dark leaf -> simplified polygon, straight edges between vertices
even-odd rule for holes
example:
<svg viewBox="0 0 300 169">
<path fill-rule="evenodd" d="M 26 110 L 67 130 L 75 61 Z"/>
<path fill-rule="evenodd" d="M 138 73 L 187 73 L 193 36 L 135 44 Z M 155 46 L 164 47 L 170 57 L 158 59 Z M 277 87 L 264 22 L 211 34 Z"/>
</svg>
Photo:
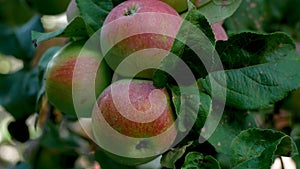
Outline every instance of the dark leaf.
<svg viewBox="0 0 300 169">
<path fill-rule="evenodd" d="M 283 33 L 263 34 L 259 34 L 255 33 L 246 32 L 242 33 L 229 37 L 228 41 L 217 41 L 216 47 L 225 69 L 236 69 L 255 65 L 260 64 L 286 59 L 290 59 L 300 58 L 298 55 L 292 55 L 291 52 L 296 53 L 295 45 L 293 41 L 290 37 Z"/>
<path fill-rule="evenodd" d="M 191 152 L 186 155 L 184 164 L 183 165 L 181 168 L 182 169 L 192 169 L 190 168 L 197 169 L 204 169 L 202 168 L 209 169 L 221 169 L 218 161 L 213 157 L 209 155 L 207 156 L 203 156 L 201 153 L 197 152 Z"/>
<path fill-rule="evenodd" d="M 284 98 L 292 91 L 296 89 L 300 86 L 300 59 L 294 60 L 285 60 L 252 66 L 240 69 L 234 69 L 226 71 L 222 71 L 214 72 L 210 74 L 205 79 L 201 80 L 203 87 L 210 93 L 212 92 L 211 85 L 215 85 L 219 86 L 213 91 L 216 93 L 222 92 L 225 88 L 227 90 L 226 103 L 228 106 L 246 110 L 251 110 L 265 108 Z M 226 79 L 224 79 L 224 72 L 226 75 Z M 225 102 L 224 98 L 220 100 Z M 218 99 L 218 95 L 216 95 L 216 99 Z"/>
<path fill-rule="evenodd" d="M 181 147 L 172 149 L 165 153 L 163 155 L 161 159 L 161 164 L 163 167 L 170 168 L 176 168 L 175 163 L 182 157 L 183 157 L 186 152 L 187 147 L 191 146 L 193 142 L 188 142 L 187 144 Z"/>
<path fill-rule="evenodd" d="M 110 0 L 100 0 L 102 1 L 94 0 L 76 0 L 79 10 L 86 23 L 91 27 L 94 32 L 98 31 L 101 27 L 106 17 L 113 7 L 112 1 Z"/>
<path fill-rule="evenodd" d="M 41 42 L 56 37 L 65 37 L 86 38 L 90 35 L 91 31 L 89 29 L 88 25 L 87 25 L 82 17 L 79 16 L 75 18 L 65 27 L 52 32 L 43 33 L 35 31 L 32 31 L 32 33 L 31 37 L 36 46 L 37 45 Z"/>
<path fill-rule="evenodd" d="M 37 16 L 32 17 L 28 22 L 20 26 L 16 27 L 12 27 L 7 25 L 1 24 L 0 25 L 0 52 L 7 55 L 12 55 L 24 61 L 28 62 L 32 59 L 34 52 L 34 46 L 32 43 L 31 36 L 31 32 L 32 30 L 39 31 L 43 31 L 43 27 L 39 16 L 35 15 Z"/>
<path fill-rule="evenodd" d="M 280 132 L 271 130 L 254 128 L 256 129 L 249 129 L 242 132 L 233 140 L 231 147 L 231 161 L 234 169 L 243 169 L 264 168 L 268 168 L 272 165 L 274 156 L 294 156 L 298 154 L 295 144 L 290 137 Z"/>
</svg>

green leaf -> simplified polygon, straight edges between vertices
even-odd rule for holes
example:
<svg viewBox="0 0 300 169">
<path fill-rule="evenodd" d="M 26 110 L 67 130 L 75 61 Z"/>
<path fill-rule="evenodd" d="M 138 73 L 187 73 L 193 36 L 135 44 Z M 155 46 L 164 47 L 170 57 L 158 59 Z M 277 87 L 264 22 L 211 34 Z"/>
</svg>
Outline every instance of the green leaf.
<svg viewBox="0 0 300 169">
<path fill-rule="evenodd" d="M 208 139 L 208 142 L 213 145 L 218 152 L 221 152 L 228 155 L 230 154 L 230 146 L 232 142 L 233 139 L 242 131 L 250 128 L 257 127 L 255 121 L 253 117 L 249 112 L 225 108 L 224 112 L 220 121 L 219 121 L 218 125 L 216 129 L 213 133 Z M 201 135 L 206 135 L 206 128 L 205 128 L 201 131 Z"/>
<path fill-rule="evenodd" d="M 69 37 L 86 38 L 90 35 L 90 31 L 88 26 L 86 25 L 85 21 L 82 17 L 78 16 L 79 17 L 74 18 L 67 26 L 61 29 L 51 32 L 44 33 L 33 31 L 31 36 L 32 39 L 35 43 L 37 45 L 41 42 L 56 37 Z"/>
<path fill-rule="evenodd" d="M 110 158 L 103 152 L 99 150 L 100 151 L 96 151 L 95 156 L 95 160 L 100 164 L 101 168 L 102 169 L 137 169 L 136 167 L 130 166 L 125 166 L 117 163 Z"/>
<path fill-rule="evenodd" d="M 36 96 L 39 89 L 38 86 L 38 73 L 37 69 L 27 70 L 23 69 L 19 71 L 12 74 L 0 75 L 0 103 L 16 120 L 21 119 L 27 118 L 27 117 L 35 112 Z"/>
<path fill-rule="evenodd" d="M 181 169 L 192 169 L 190 168 L 197 169 L 204 169 L 202 168 L 209 169 L 221 169 L 218 161 L 213 157 L 209 155 L 207 156 L 205 156 L 200 153 L 196 152 L 191 152 L 186 155 L 184 163 Z"/>
<path fill-rule="evenodd" d="M 297 169 L 300 168 L 300 156 L 298 155 L 297 155 L 293 157 L 293 159 L 295 163 Z"/>
<path fill-rule="evenodd" d="M 176 168 L 175 163 L 185 154 L 187 147 L 191 146 L 193 142 L 191 141 L 189 142 L 185 145 L 181 147 L 172 149 L 168 151 L 169 152 L 163 154 L 161 160 L 161 164 L 163 167 L 170 168 Z"/>
<path fill-rule="evenodd" d="M 61 127 L 61 128 L 52 123 L 48 122 L 47 121 L 45 128 L 45 132 L 40 139 L 39 143 L 42 147 L 51 149 L 64 152 L 67 151 L 74 151 L 75 148 L 79 146 L 77 142 L 79 138 L 79 136 L 72 134 L 67 131 Z M 66 136 L 64 136 L 60 133 L 62 133 L 62 130 Z"/>
<path fill-rule="evenodd" d="M 297 41 L 300 41 L 299 29 L 300 27 L 300 22 L 299 18 L 300 12 L 298 9 L 300 2 L 299 0 L 288 0 L 284 1 L 280 0 L 253 0 L 249 1 L 242 1 L 241 5 L 233 15 L 225 21 L 224 25 L 230 35 L 232 33 L 237 33 L 245 31 L 268 32 L 272 32 L 279 31 L 288 33 L 291 37 Z"/>
<path fill-rule="evenodd" d="M 221 21 L 232 15 L 237 9 L 239 6 L 242 0 L 204 0 L 206 1 L 202 1 L 199 5 L 196 5 L 199 11 L 208 19 L 211 24 L 214 23 Z"/>
<path fill-rule="evenodd" d="M 213 65 L 209 59 L 210 56 L 214 56 L 213 54 L 215 41 L 213 32 L 208 22 L 204 16 L 200 12 L 196 10 L 190 10 L 187 14 L 175 39 L 171 50 L 169 55 L 165 57 L 158 69 L 154 74 L 153 80 L 155 85 L 158 87 L 164 87 L 167 83 L 171 83 L 171 78 L 170 76 L 174 77 L 176 81 L 181 80 L 185 85 L 188 84 L 194 83 L 195 80 L 190 75 L 186 74 L 186 70 L 183 69 L 187 67 L 192 72 L 196 79 L 203 76 L 207 74 L 205 67 L 202 62 L 202 61 L 208 64 Z"/>
<path fill-rule="evenodd" d="M 261 34 L 246 32 L 238 34 L 232 36 L 226 41 L 217 41 L 216 47 L 225 69 L 234 69 L 241 68 L 249 66 L 271 62 L 284 59 L 291 59 L 291 57 L 300 58 L 299 56 L 295 55 L 290 55 L 291 51 L 292 52 L 296 53 L 296 49 L 295 45 L 293 41 L 290 37 L 283 33 Z"/>
<path fill-rule="evenodd" d="M 218 93 L 219 92 L 221 93 L 222 88 L 227 90 L 226 103 L 228 106 L 233 107 L 240 109 L 247 110 L 253 110 L 258 109 L 265 108 L 284 98 L 293 90 L 294 90 L 300 86 L 300 60 L 283 60 L 281 61 L 257 65 L 239 69 L 234 69 L 225 71 L 226 77 L 226 81 L 223 75 L 224 71 L 219 71 L 211 73 L 206 78 L 201 80 L 203 87 L 211 94 L 211 89 L 210 85 L 211 83 L 220 85 L 214 92 Z M 216 93 L 216 99 L 218 99 L 218 95 Z M 228 82 L 225 85 L 224 82 Z"/>
<path fill-rule="evenodd" d="M 106 17 L 113 7 L 112 1 L 110 0 L 100 0 L 102 1 L 96 0 L 76 0 L 77 5 L 82 16 L 86 22 L 92 29 L 95 32 L 99 30 L 103 24 L 104 21 Z"/>
<path fill-rule="evenodd" d="M 176 120 L 177 124 L 178 130 L 182 132 L 186 132 L 193 127 L 193 125 L 196 130 L 201 130 L 206 120 L 207 116 L 211 110 L 211 97 L 206 94 L 200 91 L 197 85 L 193 85 L 193 86 L 184 87 L 184 86 L 179 87 L 175 86 L 171 86 L 170 89 L 172 93 L 172 100 L 175 110 L 178 119 Z"/>
<path fill-rule="evenodd" d="M 266 129 L 262 129 L 254 128 L 256 129 L 251 129 L 241 132 L 233 141 L 231 147 L 232 152 L 231 155 L 231 161 L 234 169 L 245 169 L 262 168 L 260 169 L 268 168 L 272 165 L 273 161 L 273 157 L 278 156 L 294 156 L 298 154 L 295 144 L 290 137 L 281 132 Z"/>
<path fill-rule="evenodd" d="M 34 46 L 31 39 L 31 34 L 30 34 L 32 30 L 39 31 L 43 31 L 43 29 L 42 24 L 40 20 L 40 16 L 35 15 L 35 16 L 30 19 L 29 21 L 24 24 L 17 27 L 13 27 L 0 23 L 0 52 L 6 55 L 12 55 L 19 59 L 24 60 L 22 61 L 30 62 L 33 56 L 34 52 Z"/>
</svg>

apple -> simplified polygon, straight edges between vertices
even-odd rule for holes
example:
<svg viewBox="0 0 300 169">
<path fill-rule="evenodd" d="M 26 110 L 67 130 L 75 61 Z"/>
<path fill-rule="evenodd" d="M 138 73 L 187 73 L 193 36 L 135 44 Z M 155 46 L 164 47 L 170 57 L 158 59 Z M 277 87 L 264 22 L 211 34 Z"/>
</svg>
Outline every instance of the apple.
<svg viewBox="0 0 300 169">
<path fill-rule="evenodd" d="M 75 0 L 71 0 L 71 1 L 68 6 L 67 9 L 66 13 L 67 19 L 68 23 L 69 22 L 76 17 L 80 15 L 80 12 L 77 6 L 77 4 Z"/>
<path fill-rule="evenodd" d="M 70 115 L 75 115 L 85 117 L 91 117 L 92 110 L 96 100 L 100 93 L 110 84 L 111 76 L 110 70 L 103 59 L 100 64 L 100 53 L 96 50 L 85 47 L 83 52 L 83 46 L 86 42 L 82 40 L 80 41 L 71 42 L 58 51 L 49 63 L 47 67 L 46 74 L 46 83 L 45 88 L 46 94 L 49 100 L 53 105 L 64 113 Z M 74 97 L 81 100 L 76 102 L 81 108 L 82 112 L 75 112 L 74 101 Z M 87 90 L 90 86 L 95 86 L 94 90 Z M 76 97 L 74 94 L 75 90 L 77 93 Z M 75 72 L 75 64 L 76 66 L 76 75 Z M 94 98 L 90 97 L 92 96 L 97 96 Z"/>
<path fill-rule="evenodd" d="M 171 48 L 175 37 L 182 23 L 182 19 L 174 9 L 165 3 L 157 0 L 128 0 L 113 8 L 106 18 L 102 27 L 100 41 L 101 49 L 109 66 L 118 74 L 125 77 L 133 77 L 137 74 L 138 77 L 151 79 L 154 71 L 159 65 L 164 57 L 167 55 Z"/>
<path fill-rule="evenodd" d="M 223 21 L 221 21 L 216 23 L 215 23 L 211 25 L 215 38 L 216 41 L 221 40 L 226 41 L 228 38 L 227 34 L 225 30 L 222 25 L 223 23 Z"/>
<path fill-rule="evenodd" d="M 113 83 L 102 92 L 98 99 L 92 115 L 92 129 L 96 143 L 115 161 L 125 165 L 137 165 L 149 162 L 170 148 L 175 140 L 177 133 L 174 123 L 174 119 L 170 101 L 170 97 L 166 89 L 158 89 L 154 87 L 152 81 L 132 79 L 123 79 Z"/>
<path fill-rule="evenodd" d="M 69 3 L 70 3 L 70 0 L 26 0 L 26 1 L 30 7 L 31 6 L 34 9 L 39 13 L 43 15 L 57 15 L 62 13 L 66 11 Z"/>
</svg>

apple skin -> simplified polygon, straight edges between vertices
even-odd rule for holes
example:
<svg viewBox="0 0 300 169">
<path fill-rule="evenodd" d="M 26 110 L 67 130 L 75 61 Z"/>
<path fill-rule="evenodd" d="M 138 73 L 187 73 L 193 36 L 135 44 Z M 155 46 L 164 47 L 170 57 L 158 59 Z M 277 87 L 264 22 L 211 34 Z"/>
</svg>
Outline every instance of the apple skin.
<svg viewBox="0 0 300 169">
<path fill-rule="evenodd" d="M 39 13 L 43 15 L 57 15 L 62 13 L 66 11 L 69 3 L 70 3 L 70 0 L 26 0 L 26 1 L 30 7 L 31 6 L 34 9 Z"/>
<path fill-rule="evenodd" d="M 113 83 L 103 91 L 97 100 L 97 104 L 94 109 L 92 117 L 92 128 L 96 142 L 110 158 L 114 159 L 117 162 L 126 165 L 138 165 L 149 162 L 171 147 L 176 137 L 177 133 L 174 123 L 173 111 L 172 111 L 169 94 L 166 89 L 156 89 L 153 85 L 153 81 L 132 79 L 124 79 Z"/>
<path fill-rule="evenodd" d="M 110 83 L 111 77 L 111 73 L 109 68 L 106 64 L 104 60 L 100 61 L 100 53 L 96 51 L 87 49 L 85 48 L 84 54 L 81 53 L 80 57 L 78 57 L 86 41 L 76 41 L 68 44 L 61 49 L 56 54 L 49 63 L 47 67 L 46 74 L 46 84 L 45 88 L 46 94 L 50 102 L 57 108 L 65 114 L 69 115 L 78 115 L 78 111 L 76 114 L 73 101 L 73 90 L 81 90 L 80 99 L 81 99 L 80 103 L 83 108 L 80 110 L 85 110 L 88 112 L 80 112 L 80 115 L 85 115 L 82 117 L 91 117 L 91 115 L 95 101 L 100 94 Z M 82 85 L 87 86 L 85 87 L 92 86 L 95 82 L 95 90 L 86 90 L 82 91 Z M 78 70 L 79 75 L 73 77 L 75 66 L 76 63 L 76 70 Z M 89 98 L 92 94 L 96 94 L 96 98 Z M 90 92 L 94 92 L 96 93 L 88 93 Z"/>
<path fill-rule="evenodd" d="M 171 48 L 177 33 L 182 23 L 182 19 L 174 9 L 165 3 L 157 0 L 128 0 L 113 8 L 105 20 L 101 32 L 100 43 L 101 41 L 101 49 L 109 66 L 118 74 L 125 77 L 134 77 L 135 73 L 139 73 L 136 77 L 151 79 L 154 71 L 159 65 L 164 57 L 167 55 Z M 119 67 L 121 62 L 127 64 L 127 66 Z M 129 54 L 132 58 L 128 59 Z"/>
<path fill-rule="evenodd" d="M 228 37 L 226 32 L 222 25 L 223 23 L 223 21 L 221 21 L 216 23 L 215 23 L 211 25 L 215 38 L 216 41 L 222 40 L 224 41 L 228 40 Z"/>
<path fill-rule="evenodd" d="M 69 22 L 76 17 L 80 15 L 80 12 L 77 6 L 77 4 L 75 0 L 71 0 L 71 2 L 69 3 L 66 13 L 68 23 Z"/>
</svg>

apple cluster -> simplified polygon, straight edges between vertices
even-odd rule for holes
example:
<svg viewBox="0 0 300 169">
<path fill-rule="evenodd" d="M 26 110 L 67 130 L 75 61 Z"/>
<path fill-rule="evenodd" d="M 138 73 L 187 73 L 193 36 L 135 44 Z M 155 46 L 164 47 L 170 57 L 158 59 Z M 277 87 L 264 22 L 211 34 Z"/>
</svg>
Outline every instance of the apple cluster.
<svg viewBox="0 0 300 169">
<path fill-rule="evenodd" d="M 127 165 L 137 165 L 149 162 L 170 148 L 176 139 L 177 133 L 174 123 L 175 119 L 168 91 L 164 89 L 157 89 L 151 80 L 154 72 L 159 66 L 161 62 L 169 52 L 183 20 L 179 13 L 187 10 L 187 0 L 163 0 L 164 2 L 157 0 L 128 0 L 112 9 L 105 20 L 100 32 L 100 50 L 89 49 L 85 44 L 85 40 L 74 41 L 69 43 L 56 54 L 47 67 L 46 78 L 46 93 L 50 102 L 65 114 L 81 116 L 86 113 L 92 120 L 93 136 L 94 140 L 107 155 L 118 162 Z M 67 16 L 69 20 L 80 14 L 75 1 L 73 0 L 68 7 Z M 78 91 L 83 84 L 88 88 L 95 86 L 93 95 L 97 98 L 89 98 L 90 94 L 86 94 L 87 89 L 74 96 L 74 91 Z M 75 106 L 80 106 L 84 112 L 77 112 Z M 220 23 L 212 29 L 222 29 Z M 118 79 L 112 82 L 113 74 L 117 75 Z M 221 39 L 228 38 L 221 33 Z"/>
</svg>

